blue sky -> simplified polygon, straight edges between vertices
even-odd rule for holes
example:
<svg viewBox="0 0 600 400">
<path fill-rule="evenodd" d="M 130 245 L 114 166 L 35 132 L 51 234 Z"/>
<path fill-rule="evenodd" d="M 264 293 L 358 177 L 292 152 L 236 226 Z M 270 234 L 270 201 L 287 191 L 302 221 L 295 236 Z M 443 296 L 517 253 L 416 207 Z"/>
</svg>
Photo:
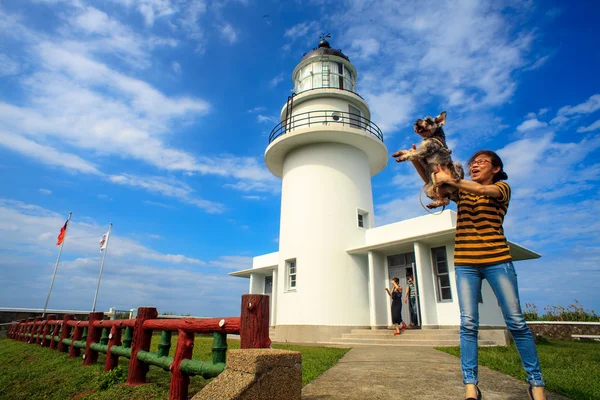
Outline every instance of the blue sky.
<svg viewBox="0 0 600 400">
<path fill-rule="evenodd" d="M 49 308 L 91 309 L 101 255 L 98 242 L 112 220 L 114 225 L 98 301 L 98 310 L 154 305 L 160 310 L 211 316 L 235 315 L 249 281 L 227 276 L 232 271 L 251 267 L 252 256 L 277 251 L 281 183 L 264 167 L 263 154 L 278 114 L 292 88 L 291 72 L 304 53 L 316 46 L 320 33 L 332 33 L 331 46 L 342 49 L 359 71 L 357 91 L 370 103 L 373 121 L 382 128 L 389 153 L 419 141 L 411 127 L 416 118 L 448 111 L 446 133 L 455 159 L 463 162 L 480 147 L 495 150 L 503 157 L 514 194 L 505 225 L 508 238 L 543 254 L 542 259 L 517 263 L 522 301 L 564 306 L 578 299 L 586 308 L 600 310 L 600 220 L 599 184 L 600 172 L 600 53 L 596 51 L 600 28 L 586 21 L 597 19 L 600 6 L 591 2 L 488 1 L 449 2 L 435 1 L 238 1 L 120 0 L 107 1 L 17 0 L 0 2 L 0 307 L 43 307 L 57 254 L 56 237 L 70 210 L 74 214 Z M 391 163 L 373 181 L 377 226 L 425 214 L 418 201 L 420 182 L 410 166 Z"/>
</svg>

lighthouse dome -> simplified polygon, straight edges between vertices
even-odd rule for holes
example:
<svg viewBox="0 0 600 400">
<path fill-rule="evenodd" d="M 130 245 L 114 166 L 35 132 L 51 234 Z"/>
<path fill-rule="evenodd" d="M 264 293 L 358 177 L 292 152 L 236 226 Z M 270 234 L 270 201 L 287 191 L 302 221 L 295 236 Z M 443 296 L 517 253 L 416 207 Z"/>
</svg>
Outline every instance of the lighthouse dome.
<svg viewBox="0 0 600 400">
<path fill-rule="evenodd" d="M 349 61 L 349 58 L 342 53 L 341 49 L 333 49 L 327 40 L 322 39 L 319 43 L 317 48 L 314 49 L 308 53 L 306 53 L 302 59 L 302 61 L 312 57 L 330 56 L 337 56 L 345 59 Z"/>
<path fill-rule="evenodd" d="M 330 89 L 338 89 L 355 92 L 356 81 L 357 75 L 356 70 L 350 62 L 348 57 L 339 49 L 332 48 L 328 41 L 322 38 L 317 47 L 305 54 L 294 70 L 292 76 L 294 84 L 294 92 L 297 94 L 308 90 L 325 88 Z"/>
</svg>

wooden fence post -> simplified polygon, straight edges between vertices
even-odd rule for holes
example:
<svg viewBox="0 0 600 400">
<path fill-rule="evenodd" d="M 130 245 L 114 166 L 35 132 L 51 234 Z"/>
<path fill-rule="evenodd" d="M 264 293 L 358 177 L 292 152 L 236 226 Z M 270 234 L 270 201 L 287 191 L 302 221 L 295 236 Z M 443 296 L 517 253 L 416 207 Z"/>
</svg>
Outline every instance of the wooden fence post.
<svg viewBox="0 0 600 400">
<path fill-rule="evenodd" d="M 73 327 L 73 331 L 71 336 L 72 340 L 69 353 L 69 358 L 74 358 L 79 356 L 80 354 L 80 349 L 76 347 L 75 347 L 74 343 L 79 340 L 81 339 L 83 332 L 83 327 L 77 325 Z"/>
<path fill-rule="evenodd" d="M 56 349 L 58 342 L 55 337 L 58 336 L 60 329 L 61 325 L 57 319 L 51 334 L 51 337 L 49 345 L 49 349 L 54 350 L 52 349 Z"/>
<path fill-rule="evenodd" d="M 43 327 L 42 336 L 40 343 L 41 347 L 47 347 L 49 346 L 49 342 L 46 338 L 46 337 L 49 333 L 50 329 L 49 321 L 54 320 L 57 318 L 57 314 L 51 314 L 47 315 L 45 323 Z"/>
<path fill-rule="evenodd" d="M 36 317 L 36 323 L 40 323 L 37 326 L 36 333 L 35 344 L 41 344 L 42 334 L 44 327 L 46 324 L 43 317 L 39 316 L 41 317 Z"/>
<path fill-rule="evenodd" d="M 240 324 L 240 349 L 265 348 L 269 348 L 271 343 L 269 336 L 269 295 L 264 295 L 246 294 L 242 296 Z"/>
<path fill-rule="evenodd" d="M 134 327 L 133 339 L 131 349 L 131 353 L 128 371 L 128 375 L 126 383 L 129 385 L 139 385 L 145 383 L 146 375 L 149 369 L 149 365 L 138 360 L 137 357 L 137 353 L 141 350 L 149 351 L 152 335 L 152 330 L 145 331 L 143 328 L 144 321 L 151 319 L 156 319 L 158 315 L 156 308 L 150 307 L 139 307 Z"/>
<path fill-rule="evenodd" d="M 26 327 L 25 323 L 26 325 L 27 320 L 26 319 L 23 319 L 19 320 L 19 327 L 17 333 L 16 340 L 21 341 L 23 340 L 23 336 L 25 332 Z"/>
<path fill-rule="evenodd" d="M 97 321 L 102 320 L 104 316 L 104 312 L 93 312 L 89 314 L 88 321 L 88 333 L 86 341 L 86 346 L 84 356 L 83 365 L 90 365 L 96 362 L 99 354 L 91 349 L 91 343 L 98 343 L 100 340 L 101 332 L 103 328 L 98 328 L 93 326 L 94 322 Z"/>
<path fill-rule="evenodd" d="M 39 328 L 39 325 L 36 325 L 37 322 L 42 320 L 42 318 L 40 315 L 39 317 L 35 317 L 33 323 L 32 321 L 31 336 L 28 341 L 29 344 L 33 344 L 36 343 L 36 339 L 35 336 L 38 332 Z"/>
<path fill-rule="evenodd" d="M 122 330 L 113 325 L 109 336 L 109 340 L 107 346 L 107 351 L 106 358 L 105 367 L 104 371 L 109 371 L 115 368 L 118 364 L 118 356 L 111 354 L 110 350 L 112 346 L 121 346 L 122 342 L 121 341 Z"/>
<path fill-rule="evenodd" d="M 59 352 L 67 352 L 68 347 L 63 344 L 63 339 L 69 338 L 71 335 L 71 328 L 72 327 L 68 326 L 68 321 L 73 320 L 74 318 L 74 314 L 65 314 L 63 318 L 63 321 L 61 334 L 59 340 L 58 346 L 57 348 Z"/>
<path fill-rule="evenodd" d="M 191 359 L 192 357 L 194 342 L 194 333 L 178 330 L 177 346 L 176 349 L 173 362 L 171 364 L 170 369 L 172 374 L 171 379 L 169 400 L 184 400 L 188 398 L 188 392 L 190 377 L 180 371 L 180 364 L 185 359 Z"/>
<path fill-rule="evenodd" d="M 27 342 L 30 340 L 29 337 L 29 333 L 30 335 L 33 328 L 32 322 L 33 324 L 34 319 L 33 317 L 29 317 L 26 321 L 26 327 L 24 331 L 24 335 L 23 336 L 22 341 Z"/>
</svg>

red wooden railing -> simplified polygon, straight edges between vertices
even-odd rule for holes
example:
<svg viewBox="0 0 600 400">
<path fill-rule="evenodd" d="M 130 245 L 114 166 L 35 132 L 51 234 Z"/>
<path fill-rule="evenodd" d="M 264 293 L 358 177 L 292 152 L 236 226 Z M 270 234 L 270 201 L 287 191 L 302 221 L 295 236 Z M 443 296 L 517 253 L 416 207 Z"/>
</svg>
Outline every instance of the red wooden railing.
<svg viewBox="0 0 600 400">
<path fill-rule="evenodd" d="M 39 317 L 22 320 L 10 327 L 8 337 L 12 339 L 55 349 L 61 352 L 69 352 L 69 358 L 78 357 L 84 350 L 83 365 L 96 364 L 99 353 L 106 353 L 105 372 L 117 367 L 119 357 L 129 357 L 127 385 L 139 385 L 146 382 L 146 376 L 150 365 L 155 365 L 171 372 L 170 400 L 187 399 L 190 376 L 199 374 L 208 377 L 214 377 L 224 368 L 226 344 L 217 350 L 213 349 L 213 362 L 191 360 L 195 333 L 213 333 L 216 339 L 225 340 L 226 334 L 240 334 L 240 348 L 245 349 L 270 347 L 269 330 L 269 297 L 265 295 L 242 295 L 241 317 L 200 319 L 195 318 L 173 319 L 158 319 L 157 308 L 147 307 L 140 307 L 136 318 L 124 320 L 103 320 L 104 313 L 98 312 L 90 313 L 87 321 L 76 321 L 73 314 L 66 314 L 62 320 L 57 320 L 55 314 L 48 315 L 45 320 Z M 149 353 L 153 331 L 163 331 L 158 353 Z M 168 357 L 171 332 L 178 332 L 177 346 L 173 357 Z"/>
</svg>

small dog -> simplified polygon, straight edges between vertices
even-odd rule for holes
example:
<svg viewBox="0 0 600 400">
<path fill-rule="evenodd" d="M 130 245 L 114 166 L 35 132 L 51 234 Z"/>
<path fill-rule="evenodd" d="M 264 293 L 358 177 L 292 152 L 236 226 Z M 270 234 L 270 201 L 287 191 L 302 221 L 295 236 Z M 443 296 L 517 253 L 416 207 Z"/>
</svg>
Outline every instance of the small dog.
<svg viewBox="0 0 600 400">
<path fill-rule="evenodd" d="M 440 115 L 434 118 L 428 116 L 423 119 L 419 119 L 415 122 L 414 127 L 415 132 L 424 138 L 417 149 L 414 144 L 411 149 L 397 151 L 391 155 L 399 162 L 410 160 L 418 160 L 429 178 L 429 182 L 425 184 L 424 189 L 427 196 L 434 201 L 425 207 L 432 209 L 448 205 L 451 199 L 457 197 L 458 192 L 457 188 L 447 184 L 437 186 L 435 180 L 435 173 L 440 169 L 448 171 L 455 181 L 464 178 L 464 170 L 460 163 L 452 161 L 450 155 L 452 152 L 447 146 L 445 139 L 445 135 L 442 128 L 446 121 L 446 112 L 442 112 Z"/>
</svg>

